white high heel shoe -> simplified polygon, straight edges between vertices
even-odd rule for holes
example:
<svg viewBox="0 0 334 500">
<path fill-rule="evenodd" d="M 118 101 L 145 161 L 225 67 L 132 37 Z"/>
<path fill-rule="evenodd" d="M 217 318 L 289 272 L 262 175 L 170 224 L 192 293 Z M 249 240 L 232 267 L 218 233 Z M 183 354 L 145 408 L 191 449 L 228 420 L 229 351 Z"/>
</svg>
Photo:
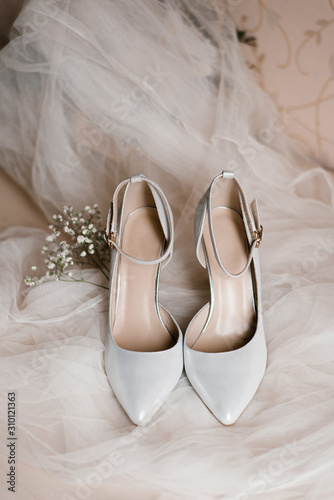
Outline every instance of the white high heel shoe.
<svg viewBox="0 0 334 500">
<path fill-rule="evenodd" d="M 177 384 L 183 369 L 182 335 L 179 327 L 172 316 L 158 303 L 158 293 L 160 269 L 169 262 L 172 255 L 174 237 L 173 218 L 170 206 L 164 194 L 157 184 L 142 175 L 135 175 L 119 184 L 115 192 L 107 220 L 106 238 L 111 250 L 109 319 L 110 331 L 107 337 L 105 355 L 105 367 L 111 385 L 118 400 L 132 421 L 138 425 L 147 422 L 159 408 L 165 398 Z"/>
<path fill-rule="evenodd" d="M 208 270 L 211 290 L 211 301 L 198 312 L 189 325 L 185 337 L 184 351 L 185 369 L 189 380 L 203 401 L 220 422 L 228 426 L 235 422 L 252 399 L 264 375 L 266 365 L 267 353 L 263 326 L 258 248 L 263 238 L 255 199 L 249 209 L 245 193 L 233 172 L 224 171 L 214 179 L 198 205 L 195 217 L 195 241 L 198 260 Z"/>
</svg>

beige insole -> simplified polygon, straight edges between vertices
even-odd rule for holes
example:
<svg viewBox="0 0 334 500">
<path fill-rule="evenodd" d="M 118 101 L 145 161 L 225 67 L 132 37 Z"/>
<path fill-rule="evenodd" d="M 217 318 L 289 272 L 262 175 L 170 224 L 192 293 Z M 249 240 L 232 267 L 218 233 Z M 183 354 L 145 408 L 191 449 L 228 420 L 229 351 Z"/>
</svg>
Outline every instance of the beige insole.
<svg viewBox="0 0 334 500">
<path fill-rule="evenodd" d="M 119 276 L 114 280 L 115 286 L 112 292 L 116 295 L 116 306 L 115 321 L 113 325 L 113 334 L 116 344 L 125 349 L 144 352 L 164 350 L 172 347 L 175 343 L 174 339 L 161 322 L 157 311 L 156 300 L 156 282 L 158 265 L 147 265 L 135 263 L 120 255 L 118 268 Z M 127 218 L 124 224 L 122 246 L 123 251 L 137 259 L 146 260 L 154 260 L 160 257 L 164 241 L 164 236 L 156 209 L 152 207 L 142 207 L 131 213 Z M 164 320 L 166 316 L 165 311 L 161 310 L 161 314 Z"/>
<path fill-rule="evenodd" d="M 203 329 L 209 314 L 209 304 L 204 308 L 192 323 L 188 336 L 188 345 L 195 350 L 206 352 L 220 352 L 232 350 L 241 347 L 249 340 L 254 330 L 255 316 L 253 301 L 252 284 L 250 270 L 239 277 L 230 277 L 220 268 L 215 256 L 209 232 L 208 219 L 206 218 L 203 234 L 204 243 L 210 268 L 214 299 L 211 312 L 212 315 L 206 327 Z M 228 272 L 235 274 L 243 270 L 247 262 L 248 250 L 248 243 L 242 219 L 236 211 L 225 207 L 217 207 L 212 210 L 212 219 L 218 254 L 223 265 Z"/>
</svg>

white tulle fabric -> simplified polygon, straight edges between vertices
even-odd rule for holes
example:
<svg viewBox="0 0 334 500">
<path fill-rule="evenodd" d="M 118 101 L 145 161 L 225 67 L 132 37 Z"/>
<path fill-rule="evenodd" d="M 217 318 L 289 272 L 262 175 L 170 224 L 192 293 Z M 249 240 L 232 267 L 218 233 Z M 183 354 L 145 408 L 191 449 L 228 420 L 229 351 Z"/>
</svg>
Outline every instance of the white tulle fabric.
<svg viewBox="0 0 334 500">
<path fill-rule="evenodd" d="M 184 376 L 152 422 L 141 429 L 133 426 L 114 397 L 103 368 L 104 339 L 107 333 L 107 291 L 93 286 L 53 282 L 28 290 L 22 280 L 32 264 L 42 262 L 40 251 L 46 232 L 14 227 L 2 232 L 0 244 L 1 343 L 0 388 L 5 401 L 7 390 L 17 390 L 19 438 L 18 499 L 176 499 L 281 500 L 300 498 L 322 500 L 333 498 L 334 436 L 334 338 L 333 334 L 334 268 L 334 177 L 301 155 L 283 133 L 289 117 L 280 117 L 268 97 L 257 88 L 241 56 L 233 25 L 221 1 L 85 0 L 29 0 L 14 25 L 11 42 L 0 52 L 0 162 L 11 177 L 29 192 L 48 217 L 68 202 L 79 208 L 97 202 L 106 211 L 117 183 L 135 173 L 143 173 L 161 185 L 171 204 L 176 224 L 176 245 L 173 260 L 162 274 L 161 303 L 177 317 L 183 329 L 208 296 L 206 273 L 196 261 L 192 235 L 194 207 L 214 176 L 223 169 L 234 169 L 250 198 L 257 197 L 265 235 L 261 250 L 264 322 L 269 355 L 267 372 L 255 397 L 235 426 L 225 428 L 210 414 Z M 86 276 L 105 284 L 97 269 L 85 270 Z M 6 416 L 1 410 L 1 443 L 6 439 Z M 1 461 L 2 479 L 7 472 L 6 461 Z M 8 490 L 3 480 L 3 499 Z"/>
</svg>

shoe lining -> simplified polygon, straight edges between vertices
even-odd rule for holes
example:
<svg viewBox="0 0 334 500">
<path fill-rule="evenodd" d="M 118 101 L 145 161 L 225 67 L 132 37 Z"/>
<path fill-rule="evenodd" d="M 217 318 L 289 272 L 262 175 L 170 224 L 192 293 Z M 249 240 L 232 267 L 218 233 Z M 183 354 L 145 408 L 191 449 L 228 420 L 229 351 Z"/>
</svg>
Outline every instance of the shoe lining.
<svg viewBox="0 0 334 500">
<path fill-rule="evenodd" d="M 175 342 L 165 325 L 174 330 L 176 330 L 166 312 L 158 306 L 156 292 L 158 285 L 158 271 L 159 265 L 147 265 L 135 263 L 118 254 L 118 262 L 115 270 L 118 274 L 114 282 L 112 293 L 117 299 L 112 301 L 112 329 L 115 342 L 124 349 L 145 352 L 164 350 L 173 346 Z M 151 200 L 145 183 L 137 183 L 130 186 L 125 195 L 124 203 L 122 240 L 121 244 L 122 250 L 136 259 L 145 260 L 153 260 L 159 258 L 164 247 L 165 239 L 156 208 L 152 206 L 140 206 L 148 203 L 155 204 Z M 135 207 L 140 207 L 130 212 Z"/>
<path fill-rule="evenodd" d="M 253 334 L 256 320 L 252 281 L 251 268 L 240 277 L 230 277 L 221 269 L 216 259 L 209 231 L 208 219 L 206 215 L 203 233 L 203 249 L 206 256 L 211 284 L 212 296 L 211 303 L 202 309 L 193 321 L 188 333 L 188 345 L 195 350 L 205 352 L 222 352 L 236 349 L 246 344 Z M 235 210 L 225 207 L 215 207 L 212 211 L 212 219 L 218 254 L 226 270 L 231 273 L 235 274 L 241 271 L 247 263 L 248 251 L 249 246 L 242 218 Z"/>
</svg>

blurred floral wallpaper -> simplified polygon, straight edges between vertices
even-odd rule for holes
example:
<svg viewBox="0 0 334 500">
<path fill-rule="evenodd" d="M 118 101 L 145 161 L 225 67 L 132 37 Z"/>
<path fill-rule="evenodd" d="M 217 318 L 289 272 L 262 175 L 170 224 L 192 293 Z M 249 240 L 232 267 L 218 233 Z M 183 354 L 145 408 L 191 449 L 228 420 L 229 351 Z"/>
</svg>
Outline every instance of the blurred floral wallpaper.
<svg viewBox="0 0 334 500">
<path fill-rule="evenodd" d="M 324 166 L 334 169 L 334 15 L 334 0 L 250 0 L 246 1 L 228 0 L 229 8 L 241 36 L 247 42 L 242 44 L 246 61 L 252 69 L 261 87 L 271 96 L 285 116 L 286 132 L 297 141 L 298 145 Z"/>
</svg>

